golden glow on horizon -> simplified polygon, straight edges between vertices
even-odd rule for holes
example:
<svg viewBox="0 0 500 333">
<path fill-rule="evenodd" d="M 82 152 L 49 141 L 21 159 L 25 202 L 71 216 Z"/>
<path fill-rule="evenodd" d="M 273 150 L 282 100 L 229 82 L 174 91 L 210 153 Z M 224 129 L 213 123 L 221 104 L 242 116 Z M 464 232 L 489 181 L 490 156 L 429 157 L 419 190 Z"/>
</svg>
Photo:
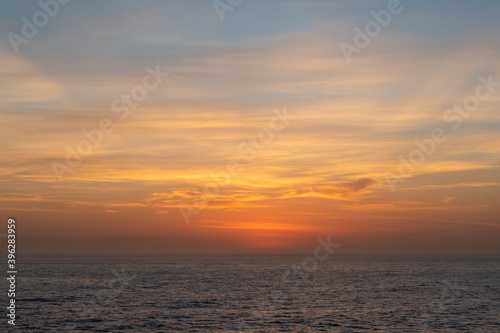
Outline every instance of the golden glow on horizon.
<svg viewBox="0 0 500 333">
<path fill-rule="evenodd" d="M 484 27 L 469 34 L 447 31 L 457 38 L 452 41 L 435 40 L 421 32 L 404 36 L 395 28 L 372 44 L 350 66 L 331 40 L 342 40 L 344 17 L 314 18 L 308 21 L 311 28 L 291 28 L 286 23 L 275 31 L 264 23 L 255 33 L 238 28 L 219 35 L 222 28 L 204 17 L 198 17 L 203 34 L 175 17 L 150 19 L 152 14 L 133 10 L 134 22 L 116 18 L 117 28 L 92 17 L 80 30 L 52 36 L 48 28 L 19 56 L 0 45 L 0 74 L 4 79 L 0 85 L 0 139 L 2 143 L 0 210 L 6 217 L 16 215 L 26 228 L 26 237 L 52 249 L 52 242 L 62 252 L 82 240 L 83 253 L 89 243 L 110 251 L 130 243 L 160 252 L 249 251 L 256 249 L 285 250 L 308 249 L 307 242 L 322 234 L 336 235 L 358 249 L 391 247 L 397 250 L 500 251 L 498 247 L 499 228 L 500 154 L 499 128 L 500 88 L 495 89 L 454 131 L 442 114 L 474 93 L 480 75 L 500 81 L 498 29 Z M 428 139 L 435 128 L 444 128 L 448 137 L 392 190 L 387 184 L 387 174 L 399 174 L 400 156 L 408 160 L 417 140 Z M 110 106 L 143 82 L 145 67 L 157 65 L 170 74 L 122 119 Z M 67 166 L 69 157 L 87 137 L 82 132 L 99 128 L 101 119 L 110 118 L 114 127 L 89 154 L 82 154 L 79 166 L 69 168 L 60 182 L 50 163 L 57 162 Z M 100 35 L 109 29 L 110 36 L 131 33 L 120 45 L 120 57 Z M 281 129 L 270 129 L 276 109 L 295 115 Z M 195 210 L 186 224 L 181 208 Z M 240 171 L 229 174 L 227 165 L 235 161 Z M 114 14 L 127 13 L 128 4 Z"/>
</svg>

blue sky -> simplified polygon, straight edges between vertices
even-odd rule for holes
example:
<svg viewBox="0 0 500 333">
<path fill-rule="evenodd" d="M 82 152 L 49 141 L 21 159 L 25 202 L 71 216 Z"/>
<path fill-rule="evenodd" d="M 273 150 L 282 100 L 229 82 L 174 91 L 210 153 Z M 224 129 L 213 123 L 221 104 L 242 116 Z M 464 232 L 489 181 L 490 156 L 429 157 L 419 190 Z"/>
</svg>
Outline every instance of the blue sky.
<svg viewBox="0 0 500 333">
<path fill-rule="evenodd" d="M 131 235 L 133 220 L 145 215 L 149 232 L 174 234 L 187 239 L 211 230 L 206 244 L 216 247 L 223 237 L 241 237 L 243 244 L 256 242 L 258 232 L 273 230 L 275 239 L 258 244 L 290 244 L 315 232 L 335 230 L 358 244 L 367 234 L 388 235 L 419 234 L 434 230 L 445 240 L 447 231 L 459 238 L 471 233 L 477 246 L 486 235 L 498 235 L 498 209 L 492 198 L 499 197 L 499 167 L 500 91 L 493 92 L 447 141 L 392 193 L 384 182 L 385 174 L 398 172 L 399 156 L 408 156 L 415 147 L 415 140 L 425 140 L 435 127 L 451 127 L 442 119 L 445 111 L 474 93 L 480 76 L 500 80 L 499 1 L 401 1 L 402 11 L 347 63 L 339 45 L 343 42 L 354 45 L 355 27 L 364 28 L 373 18 L 369 12 L 387 10 L 388 1 L 329 1 L 245 0 L 220 20 L 211 1 L 72 1 L 61 7 L 55 17 L 15 53 L 7 37 L 10 32 L 21 34 L 23 16 L 30 20 L 40 8 L 36 1 L 4 1 L 0 15 L 0 76 L 0 139 L 2 143 L 2 213 L 15 213 L 29 221 L 39 219 L 68 232 L 87 234 L 85 220 L 103 221 L 105 233 Z M 193 199 L 189 191 L 210 181 L 209 173 L 223 168 L 230 159 L 240 158 L 237 146 L 269 124 L 274 109 L 286 108 L 297 117 L 253 162 L 245 162 L 246 168 L 198 219 L 199 227 L 193 234 L 183 229 L 177 208 Z M 116 126 L 81 164 L 66 174 L 62 184 L 54 173 L 52 162 L 65 163 L 66 149 L 81 143 L 83 130 L 95 129 L 108 116 Z M 161 83 L 123 121 L 110 109 L 113 101 L 143 82 L 148 66 L 168 72 Z M 268 226 L 261 230 L 251 221 L 265 215 Z M 251 239 L 233 230 L 254 230 Z M 285 237 L 281 231 L 287 228 L 298 233 Z M 367 185 L 358 191 L 348 190 L 358 183 Z M 484 242 L 484 251 L 496 248 L 493 243 Z M 76 221 L 72 227 L 64 225 L 69 216 Z M 28 222 L 34 231 L 43 232 L 34 222 Z"/>
</svg>

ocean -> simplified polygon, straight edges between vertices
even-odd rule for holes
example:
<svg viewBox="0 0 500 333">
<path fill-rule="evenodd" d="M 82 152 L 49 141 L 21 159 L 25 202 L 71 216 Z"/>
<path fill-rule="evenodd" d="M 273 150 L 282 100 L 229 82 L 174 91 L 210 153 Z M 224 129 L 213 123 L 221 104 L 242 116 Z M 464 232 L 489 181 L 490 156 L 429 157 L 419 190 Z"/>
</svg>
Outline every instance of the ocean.
<svg viewBox="0 0 500 333">
<path fill-rule="evenodd" d="M 486 257 L 449 257 L 435 256 L 413 257 L 375 256 L 351 256 L 335 254 L 323 261 L 308 260 L 306 256 L 203 256 L 111 258 L 28 257 L 19 259 L 16 292 L 16 324 L 14 329 L 5 322 L 0 331 L 55 332 L 318 332 L 500 332 L 500 258 Z"/>
</svg>

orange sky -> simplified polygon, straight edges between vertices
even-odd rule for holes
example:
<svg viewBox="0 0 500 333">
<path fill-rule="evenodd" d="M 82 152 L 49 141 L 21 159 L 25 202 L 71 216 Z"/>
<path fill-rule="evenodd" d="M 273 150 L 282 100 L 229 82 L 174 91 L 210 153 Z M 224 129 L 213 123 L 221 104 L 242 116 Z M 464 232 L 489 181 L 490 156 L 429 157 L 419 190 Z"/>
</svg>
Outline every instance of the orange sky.
<svg viewBox="0 0 500 333">
<path fill-rule="evenodd" d="M 362 26 L 371 19 L 370 10 L 382 10 L 386 2 L 370 5 L 312 2 L 308 3 L 247 1 L 221 22 L 213 8 L 178 2 L 161 4 L 154 10 L 126 1 L 123 6 L 102 3 L 100 10 L 84 4 L 70 4 L 16 54 L 6 38 L 0 44 L 0 139 L 2 148 L 0 210 L 4 222 L 11 216 L 18 220 L 19 252 L 33 254 L 94 253 L 309 253 L 318 236 L 331 235 L 342 253 L 500 253 L 500 158 L 500 86 L 498 24 L 489 7 L 456 6 L 454 18 L 468 12 L 470 22 L 458 29 L 458 22 L 438 14 L 448 10 L 437 5 L 432 12 L 420 3 L 407 8 L 348 64 L 338 45 L 343 41 L 353 44 L 354 26 Z M 432 143 L 433 151 L 392 188 L 386 178 L 401 175 L 400 156 L 407 160 L 418 147 L 415 141 L 429 142 L 435 129 L 441 129 L 447 139 Z M 13 5 L 8 10 L 2 32 L 20 31 L 20 18 L 38 9 Z M 470 112 L 453 108 L 473 100 L 479 91 L 483 97 Z M 204 196 L 204 187 L 217 193 Z M 486 87 L 483 80 L 495 82 Z"/>
</svg>

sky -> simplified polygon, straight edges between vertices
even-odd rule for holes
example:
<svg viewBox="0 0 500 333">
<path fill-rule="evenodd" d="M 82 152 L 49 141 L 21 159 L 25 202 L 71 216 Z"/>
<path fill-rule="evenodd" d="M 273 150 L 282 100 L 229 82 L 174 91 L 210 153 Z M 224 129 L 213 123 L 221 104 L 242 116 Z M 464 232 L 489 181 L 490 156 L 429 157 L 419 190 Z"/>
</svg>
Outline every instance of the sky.
<svg viewBox="0 0 500 333">
<path fill-rule="evenodd" d="M 3 1 L 0 16 L 0 152 L 0 215 L 5 222 L 12 217 L 17 221 L 18 252 L 29 254 L 188 254 L 311 253 L 319 237 L 331 236 L 342 253 L 500 253 L 500 135 L 500 43 L 498 39 L 500 3 L 496 1 L 335 1 L 253 0 L 212 2 L 208 0 L 160 1 L 45 1 L 47 15 L 36 1 Z"/>
</svg>

